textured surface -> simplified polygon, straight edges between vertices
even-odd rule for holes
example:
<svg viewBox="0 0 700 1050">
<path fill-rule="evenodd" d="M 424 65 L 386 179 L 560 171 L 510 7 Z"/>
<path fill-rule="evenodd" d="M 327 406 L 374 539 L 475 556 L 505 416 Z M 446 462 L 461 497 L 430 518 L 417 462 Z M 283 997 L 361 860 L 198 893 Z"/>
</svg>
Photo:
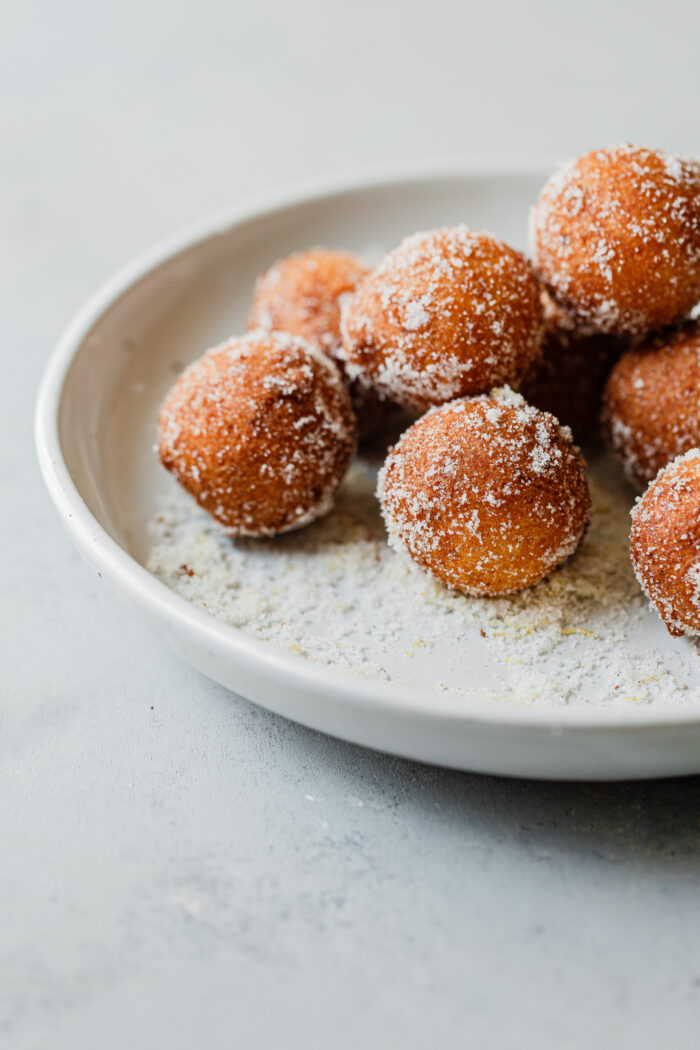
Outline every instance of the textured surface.
<svg viewBox="0 0 700 1050">
<path fill-rule="evenodd" d="M 676 458 L 662 469 L 635 505 L 630 540 L 631 557 L 640 584 L 673 636 L 700 634 L 700 562 L 697 555 L 700 538 L 700 523 L 698 519 L 698 505 L 700 501 L 700 450 L 694 448 Z"/>
<path fill-rule="evenodd" d="M 624 468 L 630 480 L 642 490 L 655 478 L 659 471 L 676 457 L 698 446 L 700 439 L 700 322 L 695 321 L 662 332 L 640 346 L 629 349 L 616 364 L 606 384 L 602 414 L 608 441 Z"/>
<path fill-rule="evenodd" d="M 313 526 L 270 543 L 266 540 L 231 543 L 173 482 L 151 523 L 152 546 L 147 565 L 164 583 L 193 604 L 283 652 L 299 653 L 318 666 L 348 671 L 377 683 L 381 679 L 424 691 L 422 706 L 426 712 L 446 694 L 461 698 L 461 707 L 484 700 L 492 704 L 525 705 L 549 709 L 586 705 L 605 708 L 609 717 L 652 704 L 657 707 L 700 703 L 700 668 L 696 645 L 687 639 L 673 641 L 638 585 L 628 553 L 633 491 L 620 483 L 620 470 L 609 458 L 598 457 L 586 463 L 593 505 L 590 528 L 577 555 L 531 590 L 487 599 L 454 592 L 431 579 L 403 551 L 390 548 L 376 497 L 376 471 L 368 461 L 356 460 L 341 488 L 333 511 Z M 429 721 L 422 729 L 420 747 L 427 746 L 433 726 Z M 616 749 L 617 768 L 622 770 L 622 752 Z"/>
<path fill-rule="evenodd" d="M 430 410 L 406 431 L 390 453 L 379 477 L 378 491 L 391 545 L 409 554 L 424 569 L 450 587 L 469 593 L 486 595 L 509 594 L 533 585 L 574 554 L 589 522 L 590 502 L 584 461 L 572 441 L 571 431 L 561 427 L 556 419 L 534 408 L 505 386 L 479 398 L 461 400 Z"/>
<path fill-rule="evenodd" d="M 542 316 L 538 284 L 531 266 L 522 254 L 496 238 L 462 225 L 414 233 L 403 239 L 343 304 L 341 316 L 342 354 L 347 372 L 406 406 L 425 409 L 457 397 L 480 394 L 507 382 L 514 386 L 529 372 L 540 351 Z"/>
<path fill-rule="evenodd" d="M 488 1048 L 695 1048 L 700 1007 L 700 780 L 602 787 L 530 784 L 453 774 L 388 759 L 333 742 L 272 717 L 203 680 L 147 636 L 74 555 L 40 486 L 31 446 L 30 416 L 39 372 L 59 328 L 93 287 L 133 253 L 189 219 L 266 185 L 367 163 L 452 157 L 484 163 L 562 158 L 623 137 L 699 155 L 700 141 L 689 107 L 700 88 L 696 43 L 700 13 L 678 0 L 634 7 L 634 48 L 629 48 L 629 8 L 593 2 L 585 17 L 559 3 L 454 5 L 440 0 L 428 8 L 440 49 L 428 47 L 425 4 L 402 5 L 400 70 L 386 59 L 396 48 L 395 6 L 299 4 L 48 4 L 7 6 L 2 16 L 3 157 L 0 191 L 4 343 L 0 459 L 2 490 L 2 686 L 0 690 L 0 1045 L 14 1050 L 227 1047 L 417 1047 L 466 1043 Z"/>
<path fill-rule="evenodd" d="M 255 286 L 247 327 L 269 329 L 291 333 L 311 342 L 337 360 L 340 347 L 340 309 L 343 299 L 353 293 L 357 284 L 369 271 L 369 266 L 352 253 L 313 248 L 306 251 L 294 253 L 278 261 L 261 275 Z"/>
<path fill-rule="evenodd" d="M 549 180 L 531 214 L 533 259 L 548 290 L 561 305 L 595 330 L 621 336 L 644 334 L 686 316 L 700 298 L 700 167 L 696 161 L 634 145 L 621 145 L 589 153 L 559 168 Z"/>
<path fill-rule="evenodd" d="M 340 371 L 320 348 L 285 332 L 267 332 L 261 329 L 207 351 L 179 376 L 159 412 L 159 458 L 189 493 L 235 536 L 272 535 L 305 526 L 331 509 L 335 492 L 344 476 L 356 445 L 356 423 Z"/>
</svg>

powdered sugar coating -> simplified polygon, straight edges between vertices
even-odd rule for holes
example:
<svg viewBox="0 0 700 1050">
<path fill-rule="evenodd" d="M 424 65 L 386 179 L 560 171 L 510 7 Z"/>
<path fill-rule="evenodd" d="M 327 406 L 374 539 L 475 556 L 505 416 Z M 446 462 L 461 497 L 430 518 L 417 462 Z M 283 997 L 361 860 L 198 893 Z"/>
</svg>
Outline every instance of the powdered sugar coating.
<svg viewBox="0 0 700 1050">
<path fill-rule="evenodd" d="M 584 462 L 568 431 L 555 418 L 534 408 L 507 387 L 475 398 L 459 400 L 431 410 L 405 433 L 388 457 L 378 479 L 378 494 L 392 547 L 409 555 L 417 564 L 450 587 L 469 594 L 507 594 L 535 584 L 575 552 L 587 527 L 590 505 Z"/>
<path fill-rule="evenodd" d="M 604 397 L 604 425 L 608 441 L 632 482 L 642 488 L 657 475 L 658 471 L 677 456 L 700 444 L 700 322 L 694 321 L 662 333 L 644 344 L 631 349 L 620 358 L 607 381 Z"/>
<path fill-rule="evenodd" d="M 700 671 L 696 648 L 688 639 L 671 640 L 638 586 L 629 557 L 629 509 L 634 497 L 607 456 L 594 456 L 589 469 L 593 507 L 590 529 L 577 555 L 533 589 L 502 597 L 467 596 L 446 587 L 388 548 L 375 494 L 376 478 L 372 463 L 358 459 L 341 485 L 332 512 L 304 530 L 289 533 L 273 542 L 252 539 L 230 542 L 207 515 L 173 485 L 162 494 L 151 526 L 152 544 L 148 566 L 161 581 L 195 606 L 280 651 L 293 653 L 330 672 L 341 669 L 371 681 L 391 681 L 423 699 L 428 717 L 434 696 L 447 692 L 463 701 L 465 714 L 474 700 L 539 707 L 592 705 L 602 711 L 700 703 Z"/>
<path fill-rule="evenodd" d="M 359 281 L 369 273 L 369 267 L 358 257 L 351 253 L 317 247 L 298 252 L 278 260 L 257 279 L 247 325 L 248 329 L 263 328 L 267 330 L 283 331 L 304 338 L 336 358 L 341 345 L 340 330 L 340 306 L 343 298 L 354 291 Z"/>
<path fill-rule="evenodd" d="M 401 404 L 422 409 L 466 395 L 477 395 L 506 382 L 517 385 L 539 353 L 542 325 L 538 282 L 526 257 L 494 237 L 461 225 L 417 234 L 405 239 L 358 287 L 343 305 L 341 323 L 344 357 L 348 373 L 373 386 Z"/>
<path fill-rule="evenodd" d="M 297 252 L 278 260 L 257 279 L 247 325 L 248 329 L 260 328 L 284 332 L 304 338 L 328 355 L 344 370 L 340 355 L 341 346 L 340 323 L 341 304 L 355 289 L 360 280 L 369 273 L 369 267 L 357 256 L 348 252 L 317 247 Z M 396 408 L 366 385 L 346 377 L 346 381 L 357 420 L 360 437 L 368 436 L 382 426 Z"/>
<path fill-rule="evenodd" d="M 550 292 L 572 314 L 598 331 L 621 335 L 638 335 L 686 316 L 700 298 L 700 166 L 695 162 L 641 147 L 625 145 L 594 151 L 564 165 L 550 178 L 530 216 L 533 259 Z"/>
<path fill-rule="evenodd" d="M 326 355 L 304 340 L 286 334 L 255 331 L 210 350 L 180 376 L 161 408 L 159 419 L 159 452 L 162 462 L 207 511 L 233 535 L 268 536 L 304 526 L 330 510 L 334 494 L 347 469 L 355 447 L 355 421 L 339 370 Z"/>
<path fill-rule="evenodd" d="M 693 448 L 662 469 L 632 510 L 632 527 L 630 541 L 632 563 L 639 583 L 651 604 L 658 612 L 672 635 L 700 635 L 700 449 Z"/>
</svg>

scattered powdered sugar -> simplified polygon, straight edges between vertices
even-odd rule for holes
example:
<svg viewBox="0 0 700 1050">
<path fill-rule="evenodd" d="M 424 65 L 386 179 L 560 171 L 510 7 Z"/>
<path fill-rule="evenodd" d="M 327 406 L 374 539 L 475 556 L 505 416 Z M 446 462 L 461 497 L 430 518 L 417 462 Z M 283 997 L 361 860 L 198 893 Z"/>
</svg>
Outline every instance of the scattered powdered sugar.
<svg viewBox="0 0 700 1050">
<path fill-rule="evenodd" d="M 608 458 L 589 463 L 593 508 L 591 527 L 576 557 L 535 588 L 500 599 L 469 597 L 442 587 L 388 547 L 375 495 L 376 471 L 370 463 L 358 460 L 346 478 L 333 512 L 307 529 L 268 540 L 231 540 L 174 485 L 152 527 L 153 546 L 147 566 L 157 577 L 183 597 L 249 635 L 328 667 L 399 683 L 427 694 L 445 691 L 470 699 L 475 697 L 532 705 L 586 704 L 622 707 L 637 703 L 674 704 L 700 700 L 700 667 L 692 640 L 670 638 L 639 589 L 628 556 L 629 511 L 633 496 Z"/>
<path fill-rule="evenodd" d="M 430 323 L 430 314 L 419 299 L 413 299 L 408 302 L 404 310 L 403 321 L 404 328 L 410 331 L 415 331 L 425 327 Z"/>
</svg>

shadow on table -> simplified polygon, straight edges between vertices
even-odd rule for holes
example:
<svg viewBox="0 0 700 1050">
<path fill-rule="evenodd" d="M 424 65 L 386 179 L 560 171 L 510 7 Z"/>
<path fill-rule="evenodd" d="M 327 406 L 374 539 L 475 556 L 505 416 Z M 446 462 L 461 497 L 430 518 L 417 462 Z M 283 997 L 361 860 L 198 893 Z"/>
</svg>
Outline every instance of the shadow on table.
<svg viewBox="0 0 700 1050">
<path fill-rule="evenodd" d="M 479 832 L 479 838 L 496 843 L 521 839 L 531 849 L 561 849 L 572 855 L 657 869 L 700 874 L 700 776 L 657 780 L 598 783 L 539 781 L 463 773 L 395 758 L 327 738 L 295 725 L 295 733 L 316 738 L 303 741 L 305 752 L 312 745 L 315 759 L 333 781 L 358 798 L 376 799 L 381 807 L 392 806 L 416 823 L 418 835 L 424 822 L 440 822 L 455 835 Z"/>
</svg>

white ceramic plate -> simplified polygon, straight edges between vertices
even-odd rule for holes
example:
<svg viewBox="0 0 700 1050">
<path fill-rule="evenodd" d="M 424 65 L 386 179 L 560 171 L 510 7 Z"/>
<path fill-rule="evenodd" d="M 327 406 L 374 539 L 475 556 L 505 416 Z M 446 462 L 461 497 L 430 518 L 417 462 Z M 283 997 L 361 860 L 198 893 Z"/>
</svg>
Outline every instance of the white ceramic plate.
<svg viewBox="0 0 700 1050">
<path fill-rule="evenodd" d="M 700 702 L 676 705 L 535 707 L 496 703 L 360 677 L 305 660 L 221 622 L 169 589 L 144 568 L 151 544 L 148 527 L 168 482 L 152 452 L 156 408 L 179 367 L 231 333 L 242 329 L 254 277 L 277 256 L 319 243 L 375 254 L 414 230 L 462 221 L 497 233 L 524 247 L 527 211 L 543 182 L 543 174 L 481 174 L 448 172 L 390 175 L 270 197 L 206 221 L 145 254 L 104 285 L 80 311 L 58 343 L 46 371 L 37 406 L 37 446 L 45 481 L 61 516 L 86 560 L 188 661 L 205 674 L 269 709 L 338 737 L 400 755 L 469 770 L 551 778 L 629 778 L 700 772 Z M 466 642 L 465 668 L 480 657 Z"/>
</svg>

